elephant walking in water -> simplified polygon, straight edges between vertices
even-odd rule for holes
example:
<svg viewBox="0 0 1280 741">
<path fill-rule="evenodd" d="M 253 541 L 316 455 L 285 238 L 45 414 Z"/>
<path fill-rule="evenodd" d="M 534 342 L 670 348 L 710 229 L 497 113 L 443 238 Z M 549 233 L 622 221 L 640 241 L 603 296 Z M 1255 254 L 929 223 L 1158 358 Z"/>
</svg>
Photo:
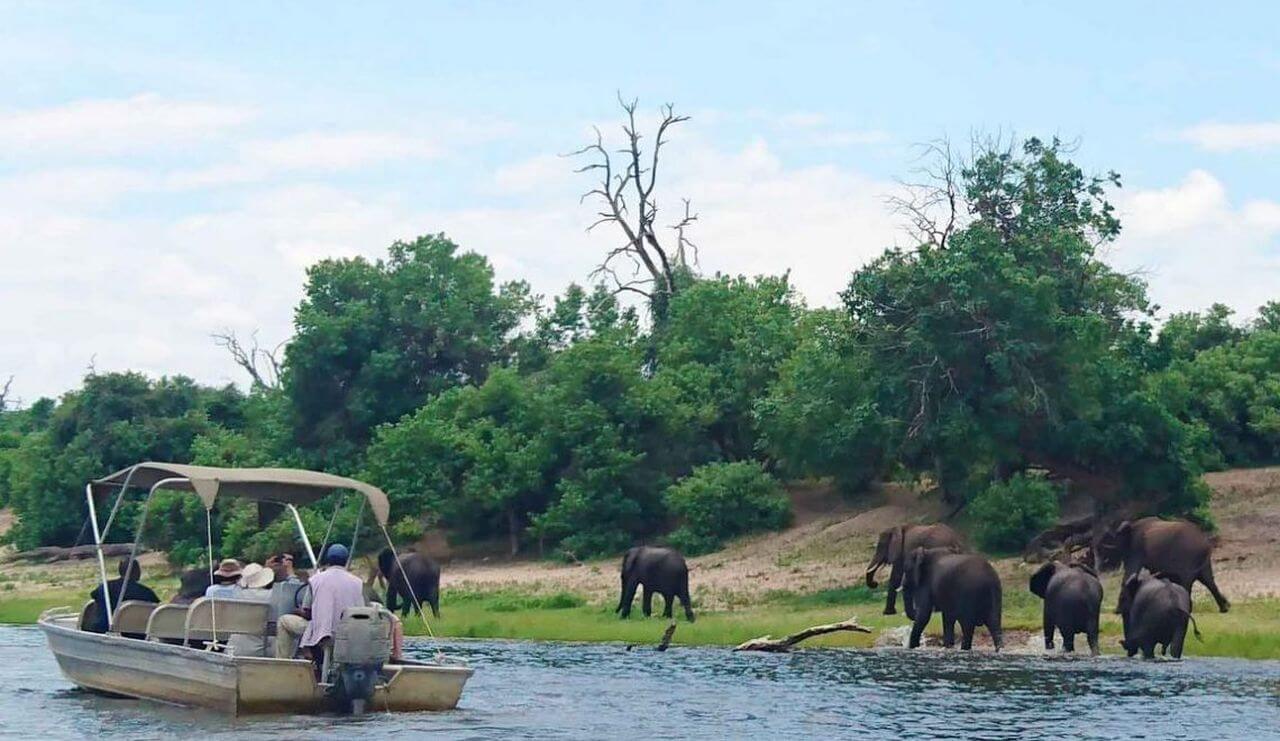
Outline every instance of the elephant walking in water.
<svg viewBox="0 0 1280 741">
<path fill-rule="evenodd" d="M 1030 592 L 1044 600 L 1043 623 L 1045 649 L 1053 650 L 1055 630 L 1062 634 L 1064 652 L 1073 652 L 1075 635 L 1083 632 L 1086 636 L 1091 654 L 1095 656 L 1100 654 L 1098 640 L 1100 610 L 1103 597 L 1103 589 L 1095 571 L 1089 566 L 1078 563 L 1069 564 L 1050 562 L 1043 565 L 1030 579 Z"/>
<path fill-rule="evenodd" d="M 903 582 L 905 557 L 917 548 L 945 548 L 957 553 L 965 551 L 963 540 L 952 528 L 943 524 L 926 525 L 903 525 L 894 527 L 881 532 L 871 561 L 866 568 L 865 577 L 867 586 L 873 589 L 877 587 L 875 576 L 878 569 L 887 565 L 892 567 L 884 611 L 886 615 L 895 614 L 897 593 Z"/>
<path fill-rule="evenodd" d="M 1163 654 L 1181 658 L 1188 622 L 1192 620 L 1190 595 L 1186 588 L 1163 575 L 1151 574 L 1145 570 L 1126 579 L 1122 587 L 1126 610 L 1123 614 L 1124 637 L 1122 644 L 1130 658 L 1140 650 L 1147 659 L 1154 658 L 1156 646 L 1160 646 Z"/>
<path fill-rule="evenodd" d="M 1190 592 L 1195 581 L 1199 581 L 1209 590 L 1221 612 L 1227 612 L 1231 604 L 1221 592 L 1215 582 L 1211 563 L 1212 541 L 1198 526 L 1186 521 L 1166 521 L 1152 516 L 1137 520 L 1123 522 L 1116 528 L 1103 534 L 1095 544 L 1095 552 L 1101 561 L 1112 563 L 1122 562 L 1124 569 L 1123 583 L 1143 569 L 1166 576 Z M 1123 614 L 1126 608 L 1127 592 L 1122 590 L 1115 612 Z"/>
<path fill-rule="evenodd" d="M 971 650 L 974 631 L 977 625 L 985 625 L 998 652 L 1002 647 L 1002 589 L 997 573 L 987 559 L 975 554 L 957 554 L 946 548 L 917 548 L 907 558 L 903 587 L 904 607 L 913 620 L 909 648 L 917 648 L 935 609 L 942 613 L 943 645 L 949 648 L 954 645 L 956 622 L 960 625 L 962 636 L 961 649 Z"/>
<path fill-rule="evenodd" d="M 680 598 L 687 619 L 692 623 L 695 619 L 689 594 L 688 569 L 684 556 L 670 548 L 640 546 L 629 549 L 624 556 L 621 567 L 621 597 L 616 611 L 624 619 L 629 617 L 637 586 L 643 586 L 642 610 L 646 617 L 651 615 L 653 593 L 661 594 L 665 599 L 664 618 L 671 618 L 675 599 Z"/>
</svg>

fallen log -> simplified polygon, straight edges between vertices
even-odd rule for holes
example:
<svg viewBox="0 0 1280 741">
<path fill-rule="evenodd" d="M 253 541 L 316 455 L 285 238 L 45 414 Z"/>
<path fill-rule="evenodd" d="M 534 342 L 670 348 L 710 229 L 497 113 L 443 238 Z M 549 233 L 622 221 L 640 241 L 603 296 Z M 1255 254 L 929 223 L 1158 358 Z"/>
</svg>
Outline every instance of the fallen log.
<svg viewBox="0 0 1280 741">
<path fill-rule="evenodd" d="M 810 627 L 781 639 L 775 639 L 770 635 L 749 640 L 737 646 L 732 650 L 739 651 L 786 652 L 800 642 L 816 636 L 837 632 L 848 631 L 866 633 L 872 633 L 871 629 L 859 624 L 855 616 L 841 622 Z"/>
<path fill-rule="evenodd" d="M 664 652 L 669 648 L 672 638 L 677 626 L 676 622 L 672 620 L 665 630 L 660 640 L 659 644 L 654 649 L 659 652 Z M 625 647 L 625 650 L 630 651 L 635 648 L 635 644 L 630 644 Z"/>
<path fill-rule="evenodd" d="M 60 547 L 54 546 L 40 547 L 7 555 L 2 561 L 6 563 L 21 561 L 41 563 L 49 563 L 65 560 L 81 560 L 96 557 L 95 545 L 89 544 L 72 547 Z M 132 552 L 133 546 L 127 543 L 116 543 L 102 545 L 104 557 L 111 558 L 127 556 Z M 146 549 L 139 547 L 138 554 L 146 553 Z"/>
</svg>

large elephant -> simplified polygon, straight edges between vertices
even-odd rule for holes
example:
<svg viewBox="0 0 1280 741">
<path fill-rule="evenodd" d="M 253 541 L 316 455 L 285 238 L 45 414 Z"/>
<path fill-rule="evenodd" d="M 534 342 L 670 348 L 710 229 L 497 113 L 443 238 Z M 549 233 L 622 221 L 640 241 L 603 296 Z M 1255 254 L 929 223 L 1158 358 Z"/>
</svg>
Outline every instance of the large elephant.
<svg viewBox="0 0 1280 741">
<path fill-rule="evenodd" d="M 688 621 L 692 622 L 696 619 L 691 607 L 689 592 L 688 569 L 684 556 L 671 548 L 644 546 L 630 548 L 624 556 L 621 566 L 621 598 L 616 610 L 623 619 L 629 617 L 637 586 L 643 586 L 642 610 L 646 617 L 651 615 L 653 593 L 661 594 L 665 599 L 664 618 L 672 618 L 674 600 L 679 597 Z"/>
<path fill-rule="evenodd" d="M 1127 578 L 1122 587 L 1127 607 L 1123 617 L 1124 638 L 1121 643 L 1131 658 L 1140 650 L 1147 659 L 1154 658 L 1156 646 L 1160 646 L 1163 654 L 1181 658 L 1188 622 L 1191 618 L 1191 603 L 1189 591 L 1179 583 L 1163 575 L 1150 573 L 1144 570 Z"/>
<path fill-rule="evenodd" d="M 1144 568 L 1166 576 L 1190 591 L 1194 582 L 1199 581 L 1207 587 L 1221 612 L 1227 612 L 1231 604 L 1215 584 L 1211 561 L 1212 541 L 1198 526 L 1186 521 L 1166 521 L 1152 516 L 1136 520 L 1122 522 L 1119 526 L 1102 534 L 1095 544 L 1095 550 L 1100 562 L 1122 562 L 1124 570 L 1123 582 Z M 1122 589 L 1116 612 L 1124 614 L 1126 594 Z"/>
<path fill-rule="evenodd" d="M 398 610 L 406 617 L 414 607 L 414 597 L 422 604 L 430 605 L 433 615 L 439 619 L 439 592 L 440 566 L 427 556 L 412 550 L 397 556 L 390 548 L 386 548 L 378 555 L 378 568 L 381 575 L 387 582 L 387 609 L 393 612 Z"/>
<path fill-rule="evenodd" d="M 1030 591 L 1043 600 L 1043 624 L 1045 649 L 1053 650 L 1055 629 L 1062 634 L 1064 652 L 1074 652 L 1075 634 L 1085 633 L 1092 656 L 1099 655 L 1098 637 L 1100 608 L 1103 597 L 1103 588 L 1094 569 L 1082 563 L 1065 564 L 1051 561 L 1043 565 L 1030 579 Z"/>
<path fill-rule="evenodd" d="M 916 548 L 907 556 L 903 584 L 904 607 L 913 620 L 909 648 L 916 648 L 935 608 L 942 613 L 943 644 L 950 649 L 954 644 L 956 622 L 961 625 L 963 650 L 971 649 L 974 630 L 977 625 L 986 625 L 997 652 L 1002 648 L 1002 630 L 1001 626 L 1002 592 L 1000 580 L 992 565 L 980 555 L 956 553 L 946 548 Z"/>
<path fill-rule="evenodd" d="M 962 539 L 953 529 L 943 524 L 927 525 L 900 525 L 881 532 L 871 561 L 865 571 L 866 585 L 873 589 L 877 587 L 875 576 L 878 569 L 887 565 L 892 567 L 884 611 L 886 615 L 896 614 L 897 591 L 901 586 L 904 574 L 904 558 L 917 548 L 945 548 L 958 553 L 966 550 Z"/>
</svg>

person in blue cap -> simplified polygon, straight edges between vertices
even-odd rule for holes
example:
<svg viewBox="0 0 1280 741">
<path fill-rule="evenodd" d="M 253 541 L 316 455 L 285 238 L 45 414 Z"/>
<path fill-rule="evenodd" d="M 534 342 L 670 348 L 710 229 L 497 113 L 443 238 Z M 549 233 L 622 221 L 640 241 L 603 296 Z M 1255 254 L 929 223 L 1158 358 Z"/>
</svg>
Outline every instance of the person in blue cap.
<svg viewBox="0 0 1280 741">
<path fill-rule="evenodd" d="M 293 658 L 298 646 L 308 651 L 314 660 L 320 656 L 325 642 L 330 641 L 344 610 L 349 607 L 365 606 L 362 581 L 346 569 L 351 554 L 342 544 L 331 544 L 321 556 L 321 571 L 310 578 L 304 606 L 292 615 L 282 615 L 277 622 L 276 656 L 280 658 Z"/>
</svg>

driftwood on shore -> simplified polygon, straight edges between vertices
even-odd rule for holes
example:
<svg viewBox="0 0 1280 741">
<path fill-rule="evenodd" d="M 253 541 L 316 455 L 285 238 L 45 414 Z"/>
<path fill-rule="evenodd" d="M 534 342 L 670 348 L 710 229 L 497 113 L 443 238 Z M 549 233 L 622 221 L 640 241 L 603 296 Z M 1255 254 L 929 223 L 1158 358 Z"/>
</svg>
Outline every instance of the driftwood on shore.
<svg viewBox="0 0 1280 741">
<path fill-rule="evenodd" d="M 737 646 L 732 650 L 739 651 L 786 652 L 799 643 L 810 638 L 830 633 L 847 631 L 867 633 L 872 633 L 870 629 L 859 624 L 855 616 L 841 622 L 810 627 L 780 639 L 775 639 L 770 635 L 749 640 Z"/>
<path fill-rule="evenodd" d="M 72 547 L 64 547 L 50 546 L 37 548 L 10 554 L 1 559 L 5 563 L 24 561 L 35 563 L 49 563 L 65 560 L 81 560 L 95 557 L 96 551 L 94 545 L 88 544 Z M 133 544 L 121 543 L 102 545 L 104 556 L 110 558 L 128 556 L 133 548 Z M 146 549 L 139 547 L 138 554 L 145 553 Z"/>
<path fill-rule="evenodd" d="M 672 620 L 665 630 L 657 646 L 655 646 L 655 650 L 661 652 L 666 651 L 670 646 L 672 638 L 677 626 L 676 622 Z M 635 648 L 635 644 L 628 644 L 624 650 L 630 651 Z"/>
</svg>

